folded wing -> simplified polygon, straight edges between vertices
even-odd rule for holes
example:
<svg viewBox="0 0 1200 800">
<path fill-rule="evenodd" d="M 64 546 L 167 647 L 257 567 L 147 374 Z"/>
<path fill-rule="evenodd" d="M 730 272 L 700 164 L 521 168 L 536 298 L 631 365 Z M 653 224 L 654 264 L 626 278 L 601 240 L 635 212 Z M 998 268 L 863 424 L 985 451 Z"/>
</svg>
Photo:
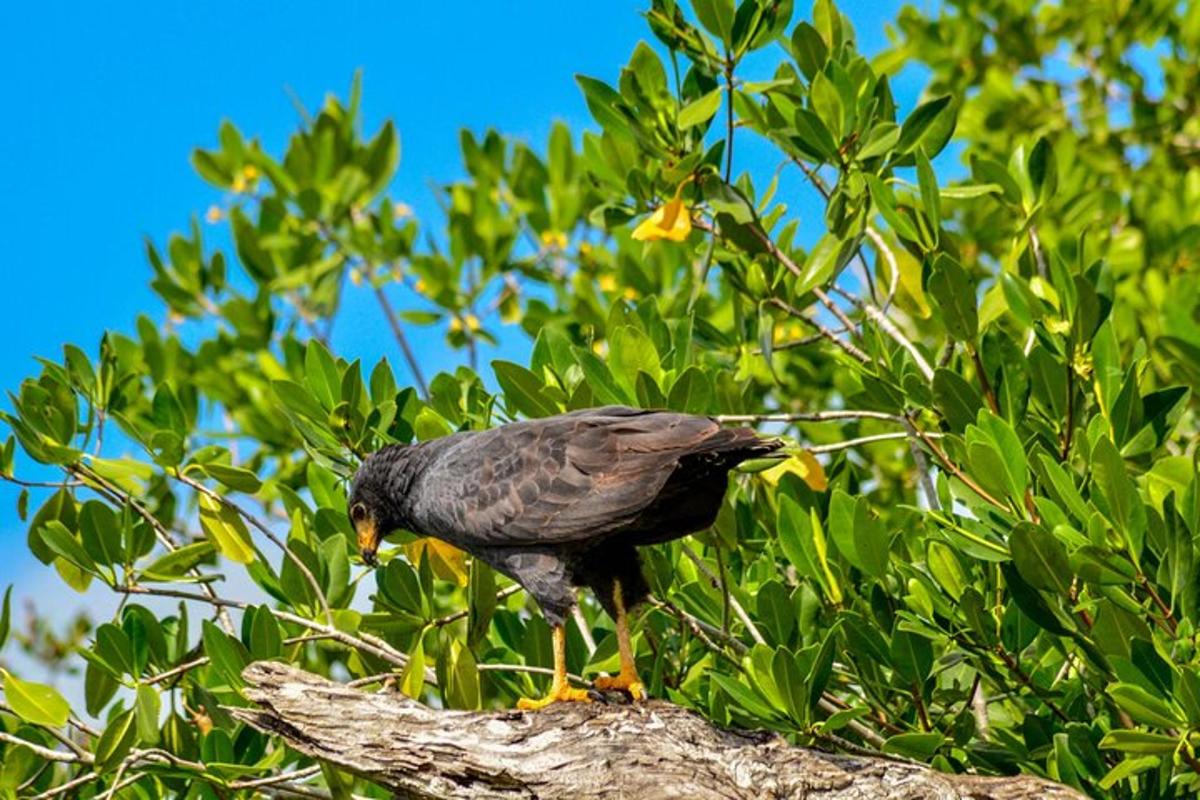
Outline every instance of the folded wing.
<svg viewBox="0 0 1200 800">
<path fill-rule="evenodd" d="M 515 546 L 584 543 L 628 530 L 655 500 L 680 463 L 700 459 L 724 470 L 744 459 L 774 449 L 778 444 L 761 440 L 749 429 L 727 429 L 706 417 L 614 407 L 606 407 L 502 427 L 468 437 L 433 464 L 421 482 L 450 501 L 441 507 L 454 509 L 455 519 L 440 521 L 471 543 L 488 546 Z"/>
</svg>

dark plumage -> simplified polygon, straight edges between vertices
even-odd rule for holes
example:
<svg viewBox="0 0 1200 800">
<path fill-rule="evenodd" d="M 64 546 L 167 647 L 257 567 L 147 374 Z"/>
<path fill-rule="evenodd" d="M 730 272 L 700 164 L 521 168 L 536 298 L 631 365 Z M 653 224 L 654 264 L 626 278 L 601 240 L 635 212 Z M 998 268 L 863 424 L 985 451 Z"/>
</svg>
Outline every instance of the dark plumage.
<svg viewBox="0 0 1200 800">
<path fill-rule="evenodd" d="M 675 539 L 712 525 L 721 504 L 729 470 L 743 461 L 773 452 L 781 442 L 762 439 L 750 428 L 725 428 L 709 417 L 618 407 L 603 407 L 506 425 L 484 432 L 464 432 L 410 446 L 388 446 L 366 459 L 354 480 L 349 503 L 364 558 L 371 562 L 381 537 L 399 528 L 438 538 L 469 552 L 520 583 L 537 599 L 549 623 L 560 627 L 574 602 L 572 586 L 590 586 L 614 619 L 647 595 L 636 547 Z"/>
</svg>

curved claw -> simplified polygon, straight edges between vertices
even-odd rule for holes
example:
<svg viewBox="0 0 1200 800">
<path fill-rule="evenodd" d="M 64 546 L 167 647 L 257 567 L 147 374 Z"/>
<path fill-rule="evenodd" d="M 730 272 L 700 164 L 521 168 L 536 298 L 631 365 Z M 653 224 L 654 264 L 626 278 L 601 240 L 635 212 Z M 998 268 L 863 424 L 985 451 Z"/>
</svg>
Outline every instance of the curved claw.
<svg viewBox="0 0 1200 800">
<path fill-rule="evenodd" d="M 592 702 L 588 690 L 573 688 L 568 685 L 564 685 L 552 687 L 549 693 L 541 699 L 523 698 L 518 700 L 517 708 L 521 710 L 533 711 L 542 709 L 555 702 Z"/>
<path fill-rule="evenodd" d="M 634 701 L 644 700 L 647 696 L 644 684 L 635 675 L 621 674 L 614 676 L 600 676 L 594 682 L 594 686 L 600 691 L 622 691 L 628 693 Z"/>
</svg>

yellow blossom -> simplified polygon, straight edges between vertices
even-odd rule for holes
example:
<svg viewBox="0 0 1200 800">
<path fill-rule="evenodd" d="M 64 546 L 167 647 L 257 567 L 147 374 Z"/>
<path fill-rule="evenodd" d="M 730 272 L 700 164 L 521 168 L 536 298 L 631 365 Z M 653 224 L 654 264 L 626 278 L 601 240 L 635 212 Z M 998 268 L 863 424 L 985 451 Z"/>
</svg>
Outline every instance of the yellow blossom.
<svg viewBox="0 0 1200 800">
<path fill-rule="evenodd" d="M 463 323 L 461 319 L 457 317 L 452 317 L 449 322 L 449 330 L 452 332 L 459 332 L 463 330 Z"/>
<path fill-rule="evenodd" d="M 247 181 L 253 181 L 258 178 L 259 173 L 258 169 L 253 165 L 248 164 L 243 167 L 242 174 Z"/>
<path fill-rule="evenodd" d="M 394 218 L 398 220 L 407 218 L 413 214 L 413 209 L 407 204 L 403 202 L 396 202 L 393 207 Z"/>
<path fill-rule="evenodd" d="M 675 196 L 638 225 L 632 233 L 632 238 L 639 241 L 653 241 L 664 239 L 679 242 L 684 241 L 692 231 L 691 211 L 683 201 L 681 196 L 683 188 L 691 179 L 682 182 L 676 190 Z"/>
<path fill-rule="evenodd" d="M 351 268 L 349 276 L 351 281 L 354 286 L 361 286 L 362 282 L 362 271 L 356 268 Z"/>
<path fill-rule="evenodd" d="M 614 291 L 617 287 L 617 283 L 615 277 L 610 274 L 604 274 L 599 279 L 598 283 L 601 290 L 605 292 L 609 292 Z"/>
<path fill-rule="evenodd" d="M 466 327 L 471 331 L 478 331 L 481 326 L 480 320 L 473 314 L 468 314 L 465 319 Z"/>
<path fill-rule="evenodd" d="M 563 250 L 567 247 L 568 239 L 564 233 L 552 230 L 546 230 L 541 234 L 540 239 L 543 246 L 549 249 Z"/>
<path fill-rule="evenodd" d="M 626 287 L 623 292 L 623 296 L 625 299 L 632 300 L 636 299 L 638 295 L 636 290 L 632 287 Z"/>
<path fill-rule="evenodd" d="M 216 205 L 210 205 L 205 214 L 206 221 L 211 224 L 215 224 L 222 219 L 223 215 L 221 208 Z"/>
<path fill-rule="evenodd" d="M 414 286 L 415 291 L 422 293 L 426 292 L 427 286 L 426 282 L 422 279 L 418 279 Z"/>
</svg>

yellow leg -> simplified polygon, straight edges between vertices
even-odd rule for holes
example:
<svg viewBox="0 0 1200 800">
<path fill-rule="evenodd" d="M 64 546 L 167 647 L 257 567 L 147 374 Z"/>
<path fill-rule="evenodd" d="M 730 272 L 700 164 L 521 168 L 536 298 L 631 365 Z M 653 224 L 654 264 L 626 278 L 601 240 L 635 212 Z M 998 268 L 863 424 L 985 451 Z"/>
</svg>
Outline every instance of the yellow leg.
<svg viewBox="0 0 1200 800">
<path fill-rule="evenodd" d="M 539 710 L 552 703 L 560 701 L 591 702 L 587 690 L 570 687 L 567 676 L 566 657 L 566 635 L 564 625 L 554 626 L 552 634 L 554 651 L 554 675 L 549 693 L 541 699 L 521 698 L 518 702 L 518 708 L 524 710 Z"/>
<path fill-rule="evenodd" d="M 626 609 L 624 604 L 622 588 L 619 581 L 613 580 L 613 600 L 617 615 L 615 620 L 620 662 L 620 670 L 617 676 L 598 677 L 595 682 L 596 688 L 602 690 L 625 690 L 635 700 L 643 700 L 646 696 L 645 688 L 637 674 L 633 650 L 631 644 Z"/>
</svg>

